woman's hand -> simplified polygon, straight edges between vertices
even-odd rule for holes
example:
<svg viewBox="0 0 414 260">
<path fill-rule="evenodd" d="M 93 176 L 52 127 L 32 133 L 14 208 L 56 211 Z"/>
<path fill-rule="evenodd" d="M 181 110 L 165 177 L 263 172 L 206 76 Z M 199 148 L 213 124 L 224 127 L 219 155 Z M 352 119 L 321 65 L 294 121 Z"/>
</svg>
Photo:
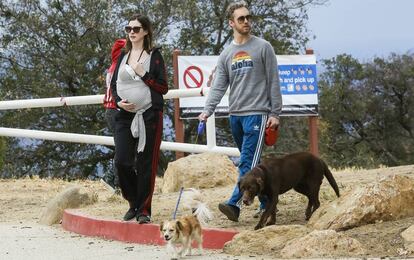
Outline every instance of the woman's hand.
<svg viewBox="0 0 414 260">
<path fill-rule="evenodd" d="M 136 106 L 134 103 L 129 103 L 128 100 L 124 99 L 118 102 L 118 106 L 125 110 L 129 112 L 135 112 Z"/>
</svg>

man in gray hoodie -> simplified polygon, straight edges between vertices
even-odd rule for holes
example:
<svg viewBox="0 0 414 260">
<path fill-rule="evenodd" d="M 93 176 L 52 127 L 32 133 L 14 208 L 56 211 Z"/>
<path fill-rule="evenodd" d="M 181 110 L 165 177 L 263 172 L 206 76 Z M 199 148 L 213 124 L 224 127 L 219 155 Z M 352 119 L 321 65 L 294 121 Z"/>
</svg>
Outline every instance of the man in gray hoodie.
<svg viewBox="0 0 414 260">
<path fill-rule="evenodd" d="M 239 179 L 259 163 L 264 141 L 265 129 L 269 128 L 276 129 L 279 125 L 279 117 L 282 107 L 282 103 L 276 57 L 272 45 L 268 42 L 251 34 L 251 22 L 252 18 L 245 2 L 241 1 L 229 5 L 227 12 L 229 23 L 233 30 L 234 40 L 220 54 L 213 82 L 203 111 L 199 116 L 199 120 L 204 121 L 212 114 L 230 85 L 229 105 L 230 123 L 234 139 L 241 153 L 239 167 Z M 230 199 L 226 202 L 219 204 L 219 210 L 233 221 L 238 221 L 240 210 L 240 200 L 242 196 L 237 184 Z M 260 208 L 265 209 L 265 198 L 260 198 L 261 202 Z"/>
</svg>

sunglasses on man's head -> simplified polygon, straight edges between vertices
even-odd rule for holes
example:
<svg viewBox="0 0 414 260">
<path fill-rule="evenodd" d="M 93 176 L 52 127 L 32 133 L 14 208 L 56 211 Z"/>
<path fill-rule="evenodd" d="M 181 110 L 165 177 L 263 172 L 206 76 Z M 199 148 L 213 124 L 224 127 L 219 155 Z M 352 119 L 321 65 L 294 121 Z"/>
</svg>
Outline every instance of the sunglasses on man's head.
<svg viewBox="0 0 414 260">
<path fill-rule="evenodd" d="M 246 22 L 251 22 L 252 18 L 252 15 L 247 15 L 245 16 L 241 16 L 237 18 L 237 22 L 240 23 L 240 24 L 245 22 L 246 19 L 248 21 Z"/>
<path fill-rule="evenodd" d="M 137 26 L 135 27 L 127 26 L 126 25 L 125 30 L 126 33 L 130 33 L 132 31 L 135 33 L 139 33 L 142 28 L 142 27 Z"/>
</svg>

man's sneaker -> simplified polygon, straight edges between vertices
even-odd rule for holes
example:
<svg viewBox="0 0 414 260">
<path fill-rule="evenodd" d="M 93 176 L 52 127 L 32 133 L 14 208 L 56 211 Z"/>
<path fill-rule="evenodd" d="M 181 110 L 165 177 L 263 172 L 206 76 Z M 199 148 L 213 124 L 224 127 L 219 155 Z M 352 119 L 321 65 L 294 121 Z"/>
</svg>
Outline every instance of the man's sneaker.
<svg viewBox="0 0 414 260">
<path fill-rule="evenodd" d="M 221 212 L 230 220 L 236 222 L 238 222 L 238 219 L 240 214 L 240 210 L 238 207 L 224 203 L 220 203 L 218 207 Z"/>
<path fill-rule="evenodd" d="M 140 216 L 136 216 L 138 217 L 136 218 L 139 224 L 143 224 L 150 223 L 151 221 L 150 217 L 146 215 L 138 215 Z"/>
<path fill-rule="evenodd" d="M 253 218 L 257 218 L 261 217 L 262 213 L 266 210 L 261 208 L 260 208 L 259 207 L 253 216 Z"/>
<path fill-rule="evenodd" d="M 136 218 L 137 212 L 137 208 L 130 208 L 126 213 L 123 218 L 124 221 L 128 221 L 134 218 L 135 216 Z"/>
</svg>

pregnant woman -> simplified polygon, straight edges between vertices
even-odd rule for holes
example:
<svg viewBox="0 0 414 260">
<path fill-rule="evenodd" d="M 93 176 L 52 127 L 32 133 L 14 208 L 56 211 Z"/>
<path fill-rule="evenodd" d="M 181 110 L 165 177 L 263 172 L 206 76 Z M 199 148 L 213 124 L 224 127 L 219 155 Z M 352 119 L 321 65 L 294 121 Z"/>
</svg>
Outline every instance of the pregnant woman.
<svg viewBox="0 0 414 260">
<path fill-rule="evenodd" d="M 125 49 L 120 56 L 111 83 L 111 89 L 119 110 L 115 117 L 115 131 L 114 135 L 115 147 L 115 164 L 119 177 L 119 183 L 122 194 L 129 204 L 129 209 L 123 217 L 125 221 L 135 218 L 140 223 L 149 223 L 151 219 L 151 203 L 158 163 L 163 124 L 163 94 L 167 94 L 168 88 L 164 60 L 158 48 L 153 47 L 153 36 L 152 25 L 147 16 L 137 14 L 132 16 L 125 28 L 127 35 Z"/>
</svg>

